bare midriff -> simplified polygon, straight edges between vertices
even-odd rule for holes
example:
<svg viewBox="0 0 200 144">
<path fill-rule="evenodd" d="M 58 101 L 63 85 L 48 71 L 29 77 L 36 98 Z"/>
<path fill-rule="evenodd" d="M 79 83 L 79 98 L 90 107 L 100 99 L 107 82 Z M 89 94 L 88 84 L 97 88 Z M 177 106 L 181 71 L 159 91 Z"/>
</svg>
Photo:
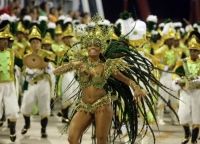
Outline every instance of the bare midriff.
<svg viewBox="0 0 200 144">
<path fill-rule="evenodd" d="M 82 101 L 87 104 L 92 104 L 98 100 L 99 99 L 106 95 L 108 93 L 103 89 L 93 87 L 95 86 L 90 86 L 88 87 L 83 89 L 82 92 L 83 96 L 82 97 Z"/>
</svg>

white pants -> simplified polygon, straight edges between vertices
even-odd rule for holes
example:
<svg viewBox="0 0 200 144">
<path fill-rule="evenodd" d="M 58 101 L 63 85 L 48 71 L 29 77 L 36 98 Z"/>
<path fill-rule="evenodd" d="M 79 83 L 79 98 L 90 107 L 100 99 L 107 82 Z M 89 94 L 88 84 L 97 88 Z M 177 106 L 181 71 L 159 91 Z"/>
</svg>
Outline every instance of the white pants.
<svg viewBox="0 0 200 144">
<path fill-rule="evenodd" d="M 172 74 L 170 73 L 163 72 L 161 76 L 160 82 L 165 86 L 171 90 L 166 90 L 169 92 L 174 95 L 174 96 L 178 98 L 178 92 L 176 91 L 172 91 L 173 89 L 172 85 L 173 81 L 172 78 Z M 162 89 L 159 89 L 159 94 L 168 102 L 169 100 L 172 107 L 173 107 L 176 112 L 178 108 L 178 99 L 175 98 L 166 92 Z M 158 118 L 160 119 L 164 119 L 164 109 L 165 105 L 164 101 L 160 98 L 158 100 L 158 106 L 157 104 L 158 109 L 157 114 L 158 112 Z M 170 110 L 170 114 L 172 121 L 177 121 L 177 120 L 174 113 L 171 111 Z"/>
<path fill-rule="evenodd" d="M 22 88 L 24 81 L 24 79 L 23 74 L 21 70 L 22 69 L 17 66 L 15 66 L 15 80 L 16 94 L 18 98 L 21 96 L 23 89 L 22 91 L 23 87 Z"/>
<path fill-rule="evenodd" d="M 37 84 L 29 84 L 28 86 L 28 90 L 25 91 L 24 94 L 22 102 L 22 106 L 21 110 L 24 115 L 31 115 L 33 106 L 38 103 L 39 113 L 41 117 L 49 116 L 50 114 L 50 85 L 48 80 L 46 79 L 44 79 L 39 81 L 38 80 Z"/>
<path fill-rule="evenodd" d="M 14 82 L 7 82 L 5 83 L 0 83 L 0 118 L 2 117 L 3 113 L 3 105 L 5 108 L 5 113 L 7 118 L 10 119 L 15 119 L 13 120 L 17 119 L 18 115 L 19 109 L 16 93 L 16 91 L 15 87 Z"/>
<path fill-rule="evenodd" d="M 200 89 L 197 89 L 188 91 L 190 90 L 184 91 L 186 90 L 180 90 L 180 97 L 179 106 L 178 115 L 180 120 L 180 124 L 200 124 Z"/>
<path fill-rule="evenodd" d="M 62 107 L 65 108 L 73 103 L 77 93 L 78 93 L 79 89 L 79 84 L 75 79 L 75 71 L 71 71 L 69 72 L 68 72 L 63 75 L 62 82 Z"/>
</svg>

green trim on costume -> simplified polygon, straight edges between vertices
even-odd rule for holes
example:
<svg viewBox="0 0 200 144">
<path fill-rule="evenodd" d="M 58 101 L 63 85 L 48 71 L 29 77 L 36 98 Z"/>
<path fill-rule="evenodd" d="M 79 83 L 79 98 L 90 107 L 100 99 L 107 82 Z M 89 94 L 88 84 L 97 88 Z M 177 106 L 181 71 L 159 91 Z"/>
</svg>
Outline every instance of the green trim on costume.
<svg viewBox="0 0 200 144">
<path fill-rule="evenodd" d="M 5 50 L 0 52 L 0 83 L 14 81 L 14 55 L 13 51 L 9 49 L 10 50 Z"/>
</svg>

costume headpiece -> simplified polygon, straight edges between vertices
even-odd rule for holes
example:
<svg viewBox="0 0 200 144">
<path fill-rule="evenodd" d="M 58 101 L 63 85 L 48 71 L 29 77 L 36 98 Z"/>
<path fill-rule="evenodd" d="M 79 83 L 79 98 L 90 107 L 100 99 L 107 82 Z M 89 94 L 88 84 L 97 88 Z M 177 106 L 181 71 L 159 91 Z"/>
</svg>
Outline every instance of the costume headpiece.
<svg viewBox="0 0 200 144">
<path fill-rule="evenodd" d="M 165 40 L 173 38 L 174 40 L 176 37 L 176 31 L 174 27 L 173 23 L 167 23 L 164 27 L 162 32 L 163 36 L 164 41 Z"/>
<path fill-rule="evenodd" d="M 62 34 L 62 28 L 60 24 L 57 24 L 55 31 L 55 34 Z"/>
<path fill-rule="evenodd" d="M 34 38 L 41 40 L 41 36 L 39 28 L 35 25 L 34 27 L 33 25 L 33 27 L 30 34 L 29 35 L 29 41 Z"/>
<path fill-rule="evenodd" d="M 192 35 L 192 36 L 188 43 L 189 49 L 191 49 L 200 50 L 200 42 L 198 42 L 198 38 L 194 35 Z"/>
<path fill-rule="evenodd" d="M 11 25 L 7 24 L 0 33 L 0 38 L 9 38 L 13 40 L 13 36 L 10 31 L 10 26 Z"/>
<path fill-rule="evenodd" d="M 102 21 L 102 18 L 99 16 L 95 16 L 92 18 L 92 22 L 94 22 L 94 26 L 89 28 L 90 29 L 87 29 L 84 36 L 82 36 L 81 40 L 83 47 L 84 48 L 88 48 L 88 46 L 90 46 L 94 45 L 102 48 L 103 50 L 104 51 L 107 47 L 109 38 L 110 40 L 111 38 L 111 34 L 113 34 L 112 31 L 112 27 L 111 27 L 108 29 L 101 28 L 98 24 L 99 21 Z"/>
<path fill-rule="evenodd" d="M 63 33 L 63 37 L 66 37 L 68 36 L 71 37 L 69 36 L 73 37 L 74 35 L 73 28 L 71 24 L 69 24 L 66 29 Z"/>
<path fill-rule="evenodd" d="M 43 44 L 52 44 L 53 42 L 52 38 L 50 34 L 50 32 L 47 32 L 45 36 L 42 41 Z"/>
<path fill-rule="evenodd" d="M 19 22 L 17 26 L 17 31 L 19 32 L 26 33 L 27 32 L 22 23 L 23 22 Z"/>
</svg>

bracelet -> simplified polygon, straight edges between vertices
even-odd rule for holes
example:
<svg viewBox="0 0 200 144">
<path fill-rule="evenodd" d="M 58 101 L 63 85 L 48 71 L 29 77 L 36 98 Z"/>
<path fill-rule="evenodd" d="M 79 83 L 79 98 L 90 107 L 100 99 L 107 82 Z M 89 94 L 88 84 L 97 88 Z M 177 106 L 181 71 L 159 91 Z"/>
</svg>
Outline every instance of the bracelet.
<svg viewBox="0 0 200 144">
<path fill-rule="evenodd" d="M 140 88 L 139 87 L 134 81 L 130 81 L 129 84 L 129 86 L 133 87 L 135 91 L 136 88 Z"/>
</svg>

